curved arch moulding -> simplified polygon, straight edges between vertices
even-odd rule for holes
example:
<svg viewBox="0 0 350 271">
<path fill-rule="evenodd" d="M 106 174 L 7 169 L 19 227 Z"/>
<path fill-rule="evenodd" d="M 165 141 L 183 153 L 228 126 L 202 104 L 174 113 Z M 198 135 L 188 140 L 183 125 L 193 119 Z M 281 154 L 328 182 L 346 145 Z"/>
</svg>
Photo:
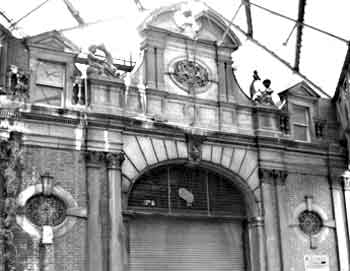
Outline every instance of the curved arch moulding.
<svg viewBox="0 0 350 271">
<path fill-rule="evenodd" d="M 243 192 L 246 196 L 247 203 L 251 206 L 252 215 L 256 216 L 261 215 L 261 202 L 260 183 L 258 173 L 258 168 L 257 155 L 255 150 L 248 148 L 240 148 L 227 145 L 216 145 L 208 143 L 204 143 L 201 147 L 201 156 L 200 165 L 211 169 L 231 179 Z M 123 178 L 122 183 L 122 190 L 125 196 L 128 194 L 137 178 L 150 169 L 160 165 L 185 162 L 189 160 L 187 143 L 183 140 L 137 135 L 124 135 L 124 144 L 125 161 L 123 162 L 122 169 Z"/>
</svg>

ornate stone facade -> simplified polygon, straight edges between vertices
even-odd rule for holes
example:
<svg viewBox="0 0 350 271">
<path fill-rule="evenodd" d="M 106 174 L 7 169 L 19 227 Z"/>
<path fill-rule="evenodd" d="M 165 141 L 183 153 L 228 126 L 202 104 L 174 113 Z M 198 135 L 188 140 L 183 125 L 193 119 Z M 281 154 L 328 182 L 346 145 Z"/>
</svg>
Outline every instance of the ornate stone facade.
<svg viewBox="0 0 350 271">
<path fill-rule="evenodd" d="M 229 28 L 222 43 L 215 42 L 222 38 L 227 26 L 215 12 L 209 9 L 191 13 L 188 5 L 181 3 L 156 10 L 139 28 L 142 38 L 141 59 L 130 74 L 117 76 L 120 69 L 103 45 L 90 47 L 89 58 L 81 59 L 77 47 L 55 30 L 16 42 L 29 50 L 25 58 L 16 57 L 13 63 L 0 63 L 1 90 L 8 90 L 7 72 L 10 65 L 16 65 L 20 71 L 29 71 L 28 98 L 15 103 L 1 96 L 0 135 L 3 140 L 0 146 L 0 195 L 6 198 L 0 202 L 2 216 L 0 232 L 1 243 L 0 271 L 48 270 L 129 271 L 166 269 L 175 262 L 177 270 L 199 269 L 263 271 L 303 270 L 307 261 L 318 255 L 323 259 L 327 270 L 348 270 L 349 260 L 350 204 L 346 149 L 338 131 L 348 138 L 349 119 L 343 114 L 341 130 L 336 120 L 336 112 L 348 108 L 338 101 L 336 105 L 303 81 L 277 94 L 270 92 L 270 81 L 257 83 L 259 76 L 255 72 L 251 98 L 246 95 L 249 89 L 241 90 L 231 66 L 241 42 Z M 4 45 L 11 50 L 25 52 L 24 48 L 13 46 L 14 38 L 4 39 Z M 89 65 L 87 75 L 77 71 L 77 64 Z M 133 67 L 123 67 L 128 73 Z M 21 134 L 17 140 L 12 136 Z"/>
</svg>

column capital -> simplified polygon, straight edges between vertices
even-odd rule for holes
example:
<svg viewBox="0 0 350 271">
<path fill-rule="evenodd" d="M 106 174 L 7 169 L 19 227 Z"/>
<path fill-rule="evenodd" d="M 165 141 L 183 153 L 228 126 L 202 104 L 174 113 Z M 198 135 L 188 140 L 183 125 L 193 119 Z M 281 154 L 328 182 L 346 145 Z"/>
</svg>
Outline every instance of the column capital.
<svg viewBox="0 0 350 271">
<path fill-rule="evenodd" d="M 100 167 L 103 162 L 105 162 L 106 158 L 106 156 L 105 152 L 99 151 L 85 151 L 83 154 L 87 165 L 93 167 Z"/>
<path fill-rule="evenodd" d="M 288 176 L 288 172 L 285 170 L 280 170 L 264 168 L 260 168 L 259 171 L 259 177 L 262 183 L 273 184 L 280 185 L 284 185 L 287 177 Z"/>
<path fill-rule="evenodd" d="M 120 152 L 118 153 L 108 153 L 106 154 L 107 166 L 110 169 L 119 169 L 121 166 L 124 160 L 125 160 L 124 153 Z"/>
<path fill-rule="evenodd" d="M 252 217 L 248 219 L 248 226 L 251 227 L 259 227 L 264 226 L 264 218 L 261 216 L 255 216 L 257 217 Z"/>
<path fill-rule="evenodd" d="M 346 170 L 341 176 L 342 181 L 344 189 L 345 190 L 350 190 L 350 170 Z"/>
</svg>

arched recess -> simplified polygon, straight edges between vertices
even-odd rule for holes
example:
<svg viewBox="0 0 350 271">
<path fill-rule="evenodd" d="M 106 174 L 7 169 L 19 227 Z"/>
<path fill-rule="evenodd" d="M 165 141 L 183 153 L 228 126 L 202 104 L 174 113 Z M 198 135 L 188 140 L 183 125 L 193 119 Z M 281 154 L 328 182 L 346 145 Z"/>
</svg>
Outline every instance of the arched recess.
<svg viewBox="0 0 350 271">
<path fill-rule="evenodd" d="M 146 269 L 167 270 L 199 269 L 204 270 L 255 270 L 256 266 L 262 266 L 260 255 L 264 255 L 264 250 L 260 208 L 255 196 L 246 182 L 241 176 L 214 163 L 206 161 L 192 163 L 185 159 L 171 159 L 147 167 L 133 180 L 128 192 L 124 194 L 126 203 L 124 207 L 125 222 L 128 229 L 128 244 L 129 270 L 134 271 Z"/>
<path fill-rule="evenodd" d="M 127 193 L 124 194 L 124 210 L 128 209 L 129 205 L 129 200 L 133 190 L 135 186 L 137 186 L 139 180 L 146 175 L 149 175 L 151 171 L 156 171 L 160 168 L 167 168 L 176 166 L 186 168 L 198 168 L 209 173 L 214 174 L 223 178 L 242 196 L 243 203 L 244 208 L 246 208 L 245 213 L 247 221 L 248 220 L 255 217 L 261 216 L 261 212 L 260 203 L 257 199 L 254 193 L 250 188 L 242 177 L 235 173 L 226 169 L 215 164 L 210 162 L 204 161 L 194 164 L 189 163 L 188 160 L 180 159 L 173 159 L 158 163 L 148 167 L 141 171 L 139 175 L 132 181 Z"/>
<path fill-rule="evenodd" d="M 249 214 L 252 217 L 261 216 L 261 201 L 260 184 L 258 172 L 257 152 L 252 148 L 245 148 L 228 145 L 204 143 L 201 148 L 202 152 L 200 164 L 202 167 L 210 169 L 232 180 L 237 187 L 244 193 L 246 202 L 250 209 Z M 125 160 L 122 165 L 122 172 L 123 176 L 122 185 L 122 189 L 124 193 L 124 206 L 126 206 L 125 196 L 129 193 L 135 181 L 144 173 L 150 169 L 164 164 L 175 163 L 182 163 L 189 161 L 187 144 L 184 140 L 178 139 L 169 139 L 140 135 L 125 135 L 123 139 L 123 150 L 125 154 Z"/>
</svg>

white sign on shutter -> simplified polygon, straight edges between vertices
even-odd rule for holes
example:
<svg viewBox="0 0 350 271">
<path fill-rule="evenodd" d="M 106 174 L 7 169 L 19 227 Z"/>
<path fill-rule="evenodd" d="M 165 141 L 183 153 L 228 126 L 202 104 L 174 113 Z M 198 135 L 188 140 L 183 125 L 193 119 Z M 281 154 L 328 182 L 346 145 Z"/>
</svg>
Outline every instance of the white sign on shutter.
<svg viewBox="0 0 350 271">
<path fill-rule="evenodd" d="M 329 257 L 326 255 L 305 255 L 304 257 L 304 261 L 305 271 L 328 271 L 330 270 L 329 265 Z"/>
</svg>

